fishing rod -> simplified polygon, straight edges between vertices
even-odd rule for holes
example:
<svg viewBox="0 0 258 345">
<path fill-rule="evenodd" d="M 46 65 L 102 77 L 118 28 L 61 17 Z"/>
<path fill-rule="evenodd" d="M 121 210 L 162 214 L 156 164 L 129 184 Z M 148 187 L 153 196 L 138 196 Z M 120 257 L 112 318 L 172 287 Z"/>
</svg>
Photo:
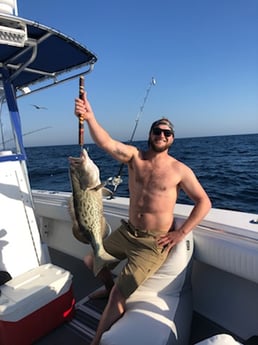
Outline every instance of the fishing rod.
<svg viewBox="0 0 258 345">
<path fill-rule="evenodd" d="M 82 152 L 83 149 L 84 141 L 84 120 L 82 115 L 80 115 L 79 118 L 79 125 L 78 132 L 79 144 Z M 84 88 L 84 76 L 80 76 L 79 81 L 79 98 L 81 99 L 83 98 Z"/>
<path fill-rule="evenodd" d="M 140 117 L 142 114 L 152 86 L 156 85 L 156 81 L 155 78 L 152 77 L 152 78 L 146 90 L 146 93 L 141 106 L 140 107 L 139 111 L 135 120 L 135 125 L 132 132 L 131 136 L 129 140 L 129 143 L 132 143 L 135 133 L 139 123 Z M 122 171 L 124 167 L 125 163 L 121 163 L 117 176 L 111 177 L 107 179 L 107 183 L 113 186 L 114 186 L 113 193 L 115 193 L 118 187 L 123 181 L 121 177 Z"/>
</svg>

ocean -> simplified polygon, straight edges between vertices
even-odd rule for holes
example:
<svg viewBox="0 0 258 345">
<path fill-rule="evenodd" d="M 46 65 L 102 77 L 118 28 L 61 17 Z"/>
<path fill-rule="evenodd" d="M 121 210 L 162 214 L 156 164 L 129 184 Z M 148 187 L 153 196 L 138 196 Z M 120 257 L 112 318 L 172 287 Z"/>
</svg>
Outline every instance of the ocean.
<svg viewBox="0 0 258 345">
<path fill-rule="evenodd" d="M 214 208 L 227 209 L 251 213 L 258 214 L 258 134 L 250 134 L 246 135 L 237 135 L 191 138 L 176 138 L 170 149 L 169 153 L 177 159 L 191 167 L 211 199 Z M 54 146 L 32 147 L 26 148 L 28 171 L 32 189 L 70 192 L 71 188 L 68 171 L 69 166 L 68 161 L 68 156 L 79 156 L 80 152 L 80 145 L 62 145 L 60 146 Z M 101 175 L 101 180 L 105 181 L 118 175 L 121 164 L 112 158 L 94 144 L 85 144 L 90 156 L 99 167 Z M 127 170 L 127 166 L 123 166 L 121 177 L 123 181 L 118 187 L 114 196 L 128 196 L 129 194 L 127 183 L 128 179 Z M 192 204 L 191 200 L 181 191 L 178 199 L 178 203 L 187 204 Z M 141 149 L 147 149 L 147 141 L 136 141 L 132 144 Z M 113 189 L 112 185 L 108 186 Z"/>
</svg>

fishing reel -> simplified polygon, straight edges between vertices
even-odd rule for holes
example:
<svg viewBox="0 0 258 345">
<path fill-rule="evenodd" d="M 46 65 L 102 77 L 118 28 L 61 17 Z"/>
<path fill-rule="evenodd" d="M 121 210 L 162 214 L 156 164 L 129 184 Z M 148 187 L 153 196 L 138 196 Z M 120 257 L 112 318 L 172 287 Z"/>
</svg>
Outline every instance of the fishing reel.
<svg viewBox="0 0 258 345">
<path fill-rule="evenodd" d="M 110 177 L 106 180 L 105 185 L 111 185 L 115 188 L 113 188 L 113 192 L 115 192 L 117 188 L 123 181 L 123 180 L 119 174 L 118 176 Z"/>
</svg>

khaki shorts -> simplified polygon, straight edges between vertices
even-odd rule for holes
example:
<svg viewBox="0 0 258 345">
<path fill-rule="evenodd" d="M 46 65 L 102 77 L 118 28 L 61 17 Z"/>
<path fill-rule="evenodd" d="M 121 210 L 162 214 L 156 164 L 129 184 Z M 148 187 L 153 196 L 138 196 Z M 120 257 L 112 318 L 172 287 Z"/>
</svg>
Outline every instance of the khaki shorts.
<svg viewBox="0 0 258 345">
<path fill-rule="evenodd" d="M 155 237 L 161 232 L 149 233 L 143 230 L 137 229 L 131 224 L 123 220 L 121 220 L 122 225 L 108 237 L 104 241 L 104 246 L 107 252 L 121 260 L 128 259 L 128 260 L 118 277 L 116 284 L 125 298 L 128 298 L 143 282 L 157 271 L 163 263 L 168 255 L 168 251 L 162 247 L 157 245 Z"/>
</svg>

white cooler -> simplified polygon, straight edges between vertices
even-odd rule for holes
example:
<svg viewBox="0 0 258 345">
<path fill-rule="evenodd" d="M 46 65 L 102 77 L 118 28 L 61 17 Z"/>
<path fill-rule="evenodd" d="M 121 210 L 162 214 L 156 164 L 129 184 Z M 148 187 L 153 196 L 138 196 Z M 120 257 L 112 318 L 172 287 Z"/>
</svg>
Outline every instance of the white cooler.
<svg viewBox="0 0 258 345">
<path fill-rule="evenodd" d="M 74 300 L 72 289 L 72 277 L 71 273 L 59 267 L 49 264 L 45 264 L 28 271 L 12 279 L 0 287 L 1 292 L 0 301 L 0 345 L 29 345 L 65 321 L 71 319 L 73 315 L 75 301 Z"/>
</svg>

